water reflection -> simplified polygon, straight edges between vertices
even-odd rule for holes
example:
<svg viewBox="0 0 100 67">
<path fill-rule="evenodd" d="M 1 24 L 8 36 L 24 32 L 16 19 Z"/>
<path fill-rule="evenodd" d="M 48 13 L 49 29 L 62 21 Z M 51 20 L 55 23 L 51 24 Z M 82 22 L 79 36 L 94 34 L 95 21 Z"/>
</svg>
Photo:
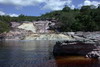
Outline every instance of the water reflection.
<svg viewBox="0 0 100 67">
<path fill-rule="evenodd" d="M 65 56 L 63 57 L 56 57 L 56 62 L 58 67 L 99 67 L 100 65 L 100 61 L 96 59 L 92 59 L 86 58 L 82 56 Z"/>
<path fill-rule="evenodd" d="M 83 57 L 72 56 L 68 57 L 64 56 L 66 57 L 59 57 L 59 56 L 54 58 L 53 54 L 52 54 L 54 43 L 55 45 L 55 41 L 7 41 L 5 42 L 0 42 L 0 67 L 99 67 L 100 63 L 98 60 L 92 59 L 87 59 Z"/>
<path fill-rule="evenodd" d="M 52 67 L 56 67 L 56 64 L 54 62 L 55 60 L 53 59 L 52 50 L 53 46 L 52 43 L 54 42 L 47 41 L 49 42 L 45 41 L 7 41 L 5 42 L 0 42 L 0 67 L 12 67 L 10 66 L 17 67 L 49 67 L 47 66 Z"/>
</svg>

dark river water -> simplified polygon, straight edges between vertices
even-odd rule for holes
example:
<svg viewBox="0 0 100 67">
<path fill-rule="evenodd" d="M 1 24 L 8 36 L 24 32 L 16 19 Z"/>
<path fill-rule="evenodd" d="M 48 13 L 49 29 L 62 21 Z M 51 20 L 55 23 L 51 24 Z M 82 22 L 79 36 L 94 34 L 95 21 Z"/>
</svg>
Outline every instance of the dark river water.
<svg viewBox="0 0 100 67">
<path fill-rule="evenodd" d="M 62 57 L 60 56 L 54 57 L 53 54 L 53 47 L 55 43 L 55 41 L 8 41 L 4 42 L 0 42 L 0 67 L 100 67 L 100 61 L 95 59 L 91 59 L 80 56 L 66 56 Z"/>
</svg>

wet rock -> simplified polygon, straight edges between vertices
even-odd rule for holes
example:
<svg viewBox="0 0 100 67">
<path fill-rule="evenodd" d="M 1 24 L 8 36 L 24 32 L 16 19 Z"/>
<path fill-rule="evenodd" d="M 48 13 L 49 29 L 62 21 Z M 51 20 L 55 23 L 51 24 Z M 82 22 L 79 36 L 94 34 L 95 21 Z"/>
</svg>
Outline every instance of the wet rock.
<svg viewBox="0 0 100 67">
<path fill-rule="evenodd" d="M 75 36 L 83 37 L 83 38 L 96 41 L 100 40 L 100 31 L 96 31 L 98 32 L 75 32 Z"/>
<path fill-rule="evenodd" d="M 28 23 L 24 23 L 21 25 L 17 27 L 20 29 L 26 30 L 29 31 L 33 31 L 31 32 L 36 33 L 36 28 L 32 22 Z"/>
<path fill-rule="evenodd" d="M 1 33 L 0 36 L 0 41 L 1 41 L 5 39 L 5 35 L 7 35 L 5 33 Z"/>
<path fill-rule="evenodd" d="M 88 58 L 99 58 L 100 57 L 100 53 L 99 55 L 98 51 L 93 51 L 89 53 L 85 56 Z"/>
<path fill-rule="evenodd" d="M 7 33 L 6 32 L 5 39 L 6 40 L 24 40 L 25 37 L 33 33 L 30 31 L 25 30 L 16 28 L 14 28 L 11 30 Z"/>
<path fill-rule="evenodd" d="M 65 41 L 63 42 L 57 42 L 54 47 L 53 52 L 54 56 L 65 55 L 78 55 L 85 56 L 89 58 L 96 58 L 100 57 L 99 53 L 96 51 L 93 50 L 98 48 L 97 47 L 96 43 L 91 43 L 93 42 L 88 43 L 90 42 L 76 41 Z"/>
<path fill-rule="evenodd" d="M 64 40 L 73 40 L 73 38 L 69 36 L 61 34 L 56 34 L 52 33 L 54 34 L 32 34 L 26 37 L 25 40 L 59 40 L 57 41 Z"/>
</svg>

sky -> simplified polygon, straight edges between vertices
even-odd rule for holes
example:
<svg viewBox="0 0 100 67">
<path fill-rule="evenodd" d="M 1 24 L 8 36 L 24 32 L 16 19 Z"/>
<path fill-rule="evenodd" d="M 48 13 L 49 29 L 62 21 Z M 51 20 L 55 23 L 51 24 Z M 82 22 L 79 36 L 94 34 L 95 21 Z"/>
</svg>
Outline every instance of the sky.
<svg viewBox="0 0 100 67">
<path fill-rule="evenodd" d="M 71 9 L 78 8 L 79 8 L 84 5 L 95 5 L 97 8 L 99 3 L 100 5 L 100 0 L 0 0 L 0 15 L 8 15 L 12 17 L 17 17 L 21 14 L 23 14 L 29 16 L 39 16 L 48 12 L 58 10 L 62 10 L 65 5 L 68 5 Z"/>
</svg>

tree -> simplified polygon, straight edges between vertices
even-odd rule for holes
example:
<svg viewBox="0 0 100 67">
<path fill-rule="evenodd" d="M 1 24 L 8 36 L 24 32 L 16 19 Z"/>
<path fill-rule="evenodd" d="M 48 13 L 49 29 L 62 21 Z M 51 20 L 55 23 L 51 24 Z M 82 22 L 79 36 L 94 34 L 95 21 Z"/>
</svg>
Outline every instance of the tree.
<svg viewBox="0 0 100 67">
<path fill-rule="evenodd" d="M 70 7 L 66 6 L 62 9 L 62 11 L 69 12 L 71 10 Z"/>
<path fill-rule="evenodd" d="M 81 14 L 84 14 L 89 15 L 91 10 L 91 6 L 82 6 L 80 10 Z"/>
<path fill-rule="evenodd" d="M 0 33 L 7 32 L 8 32 L 10 28 L 8 23 L 2 22 L 0 22 Z"/>
<path fill-rule="evenodd" d="M 100 3 L 98 6 L 98 9 L 100 9 Z"/>
</svg>

